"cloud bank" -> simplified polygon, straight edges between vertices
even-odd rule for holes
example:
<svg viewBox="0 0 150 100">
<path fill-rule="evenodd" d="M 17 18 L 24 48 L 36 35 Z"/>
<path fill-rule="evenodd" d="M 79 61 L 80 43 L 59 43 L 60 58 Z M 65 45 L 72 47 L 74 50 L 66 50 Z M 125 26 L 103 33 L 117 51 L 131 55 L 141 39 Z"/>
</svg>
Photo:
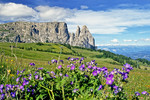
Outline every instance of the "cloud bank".
<svg viewBox="0 0 150 100">
<path fill-rule="evenodd" d="M 73 9 L 58 7 L 42 6 L 38 6 L 34 8 L 30 7 L 26 5 L 20 4 L 10 3 L 6 3 L 4 4 L 0 4 L 0 22 L 7 21 L 16 21 L 20 20 L 29 21 L 44 22 L 48 21 L 52 22 L 53 21 L 63 21 L 67 23 L 68 23 L 69 31 L 74 32 L 75 32 L 77 24 L 78 25 L 87 25 L 90 30 L 92 34 L 119 34 L 126 31 L 129 27 L 138 26 L 150 25 L 150 10 L 146 10 L 142 9 L 143 10 L 137 9 L 118 9 L 120 8 L 115 9 L 111 9 L 104 11 L 95 11 L 86 9 L 88 8 L 88 7 L 84 5 L 81 5 L 81 9 Z"/>
</svg>

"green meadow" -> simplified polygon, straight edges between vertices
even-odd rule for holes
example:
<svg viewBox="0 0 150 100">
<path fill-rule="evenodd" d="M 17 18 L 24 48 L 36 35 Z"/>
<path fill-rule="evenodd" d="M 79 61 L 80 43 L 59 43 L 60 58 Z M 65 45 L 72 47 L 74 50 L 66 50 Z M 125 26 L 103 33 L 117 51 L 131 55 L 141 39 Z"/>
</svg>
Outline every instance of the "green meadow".
<svg viewBox="0 0 150 100">
<path fill-rule="evenodd" d="M 19 71 L 24 69 L 29 70 L 34 66 L 30 66 L 30 63 L 35 63 L 35 68 L 40 68 L 42 67 L 48 71 L 55 71 L 60 63 L 59 60 L 64 60 L 64 62 L 63 66 L 67 66 L 67 58 L 70 57 L 76 58 L 80 58 L 84 57 L 86 62 L 90 62 L 91 60 L 95 60 L 95 63 L 96 61 L 98 67 L 104 67 L 104 66 L 108 68 L 108 71 L 112 71 L 115 68 L 122 69 L 123 65 L 128 61 L 124 60 L 123 63 L 115 60 L 110 57 L 105 57 L 104 52 L 102 51 L 95 50 L 77 47 L 73 47 L 68 45 L 63 44 L 45 43 L 0 43 L 0 71 L 1 69 L 0 76 L 1 80 L 0 84 L 9 84 L 14 83 L 15 80 L 12 79 L 17 78 L 16 73 L 17 69 Z M 126 92 L 127 90 L 128 97 L 130 100 L 136 91 L 137 91 L 141 93 L 142 91 L 146 91 L 150 94 L 150 68 L 148 64 L 145 66 L 146 65 L 141 62 L 139 62 L 138 63 L 138 67 L 133 67 L 134 70 L 131 71 L 127 80 L 129 82 L 125 83 L 124 84 L 124 88 Z M 50 64 L 52 59 L 54 59 L 58 60 L 58 64 Z M 132 59 L 130 61 L 134 63 L 138 62 Z M 139 98 L 144 100 L 144 99 L 143 95 Z M 6 73 L 10 73 L 6 75 L 3 74 Z"/>
</svg>

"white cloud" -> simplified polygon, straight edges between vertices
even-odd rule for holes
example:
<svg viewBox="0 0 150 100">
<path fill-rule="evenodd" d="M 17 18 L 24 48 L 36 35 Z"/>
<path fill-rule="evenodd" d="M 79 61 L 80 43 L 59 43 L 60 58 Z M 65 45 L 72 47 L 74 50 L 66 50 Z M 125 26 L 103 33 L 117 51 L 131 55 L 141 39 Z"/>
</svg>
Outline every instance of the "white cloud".
<svg viewBox="0 0 150 100">
<path fill-rule="evenodd" d="M 143 41 L 150 41 L 150 38 L 146 38 L 148 39 L 140 39 Z"/>
<path fill-rule="evenodd" d="M 125 42 L 132 42 L 134 40 L 122 40 Z"/>
<path fill-rule="evenodd" d="M 116 39 L 114 39 L 112 40 L 110 41 L 116 43 L 120 42 Z"/>
<path fill-rule="evenodd" d="M 0 21 L 15 21 L 20 20 L 35 21 L 39 22 L 44 21 L 63 21 L 67 23 L 68 23 L 68 27 L 70 32 L 75 32 L 76 30 L 76 26 L 78 25 L 82 26 L 83 25 L 87 25 L 91 33 L 96 34 L 118 34 L 126 31 L 129 27 L 140 26 L 150 25 L 150 10 L 130 9 L 112 9 L 103 11 L 99 11 L 87 10 L 88 7 L 87 7 L 84 5 L 81 6 L 81 8 L 86 10 L 68 9 L 69 8 L 56 7 L 42 6 L 38 6 L 34 8 L 32 8 L 22 4 L 8 3 L 4 4 L 0 4 Z M 121 5 L 124 6 L 129 6 L 127 5 Z"/>
<path fill-rule="evenodd" d="M 81 5 L 80 8 L 83 9 L 88 9 L 88 6 L 84 5 Z"/>
<path fill-rule="evenodd" d="M 27 20 L 27 18 L 31 18 L 29 19 L 34 18 L 35 18 L 37 13 L 35 10 L 25 5 L 21 4 L 9 3 L 5 3 L 7 4 L 0 4 L 0 20 L 7 21 L 11 20 L 15 21 L 20 19 L 24 19 Z"/>
<path fill-rule="evenodd" d="M 74 10 L 62 8 L 60 7 L 55 7 L 43 6 L 39 6 L 35 8 L 38 12 L 39 13 L 40 21 L 65 21 L 65 19 L 71 16 L 73 16 L 73 12 Z"/>
</svg>

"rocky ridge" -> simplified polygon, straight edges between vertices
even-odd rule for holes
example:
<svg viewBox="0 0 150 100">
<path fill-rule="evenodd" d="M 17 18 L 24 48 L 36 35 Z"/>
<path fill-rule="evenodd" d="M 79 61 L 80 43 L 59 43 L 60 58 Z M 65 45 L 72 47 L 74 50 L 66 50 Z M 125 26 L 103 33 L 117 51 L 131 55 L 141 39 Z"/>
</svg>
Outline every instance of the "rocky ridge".
<svg viewBox="0 0 150 100">
<path fill-rule="evenodd" d="M 76 32 L 77 33 L 69 33 L 67 26 L 67 24 L 63 22 L 46 22 L 42 23 L 28 22 L 12 22 L 10 23 L 0 24 L 0 42 L 15 42 L 32 43 L 42 42 L 45 43 L 58 43 L 69 44 L 73 46 L 78 46 L 88 48 L 95 48 L 95 41 L 88 29 L 87 26 L 84 25 L 81 30 L 79 26 L 78 25 Z"/>
</svg>

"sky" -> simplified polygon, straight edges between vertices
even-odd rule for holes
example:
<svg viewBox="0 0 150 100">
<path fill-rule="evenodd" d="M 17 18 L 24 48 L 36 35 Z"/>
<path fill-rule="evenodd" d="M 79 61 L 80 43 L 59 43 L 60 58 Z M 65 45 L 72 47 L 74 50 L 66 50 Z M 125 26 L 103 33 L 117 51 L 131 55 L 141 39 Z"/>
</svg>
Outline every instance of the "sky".
<svg viewBox="0 0 150 100">
<path fill-rule="evenodd" d="M 4 23 L 18 21 L 23 21 L 44 22 L 52 22 L 56 21 L 61 22 L 66 22 L 68 26 L 69 32 L 73 32 L 75 33 L 78 25 L 82 28 L 83 25 L 86 25 L 93 36 L 95 38 L 96 46 L 113 45 L 150 45 L 150 0 L 0 0 L 0 23 Z"/>
</svg>

